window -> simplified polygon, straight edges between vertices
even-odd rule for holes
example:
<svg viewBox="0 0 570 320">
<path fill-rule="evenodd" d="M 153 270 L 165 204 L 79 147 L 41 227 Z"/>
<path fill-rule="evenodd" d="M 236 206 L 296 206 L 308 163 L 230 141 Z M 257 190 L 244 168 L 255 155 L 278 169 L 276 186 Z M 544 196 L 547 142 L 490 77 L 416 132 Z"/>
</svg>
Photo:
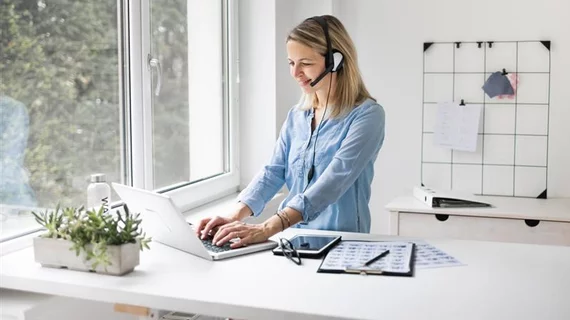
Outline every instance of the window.
<svg viewBox="0 0 570 320">
<path fill-rule="evenodd" d="M 233 102 L 233 84 L 236 56 L 235 39 L 230 32 L 234 9 L 225 1 L 172 0 L 168 1 L 76 0 L 29 1 L 3 0 L 0 6 L 0 241 L 38 230 L 28 211 L 54 207 L 58 203 L 64 206 L 84 204 L 89 177 L 92 173 L 105 172 L 108 182 L 114 181 L 169 193 L 185 209 L 236 191 L 239 176 L 235 168 L 233 122 L 237 114 Z"/>
</svg>

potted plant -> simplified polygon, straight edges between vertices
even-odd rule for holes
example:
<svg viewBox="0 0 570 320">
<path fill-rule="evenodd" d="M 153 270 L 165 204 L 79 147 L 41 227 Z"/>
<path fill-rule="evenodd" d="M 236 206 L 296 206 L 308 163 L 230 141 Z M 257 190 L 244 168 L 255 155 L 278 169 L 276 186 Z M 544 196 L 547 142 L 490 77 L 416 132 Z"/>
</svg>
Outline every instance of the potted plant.
<svg viewBox="0 0 570 320">
<path fill-rule="evenodd" d="M 55 210 L 47 210 L 38 213 L 32 212 L 37 222 L 48 231 L 33 240 L 35 261 L 46 267 L 64 268 L 115 275 L 123 275 L 133 270 L 139 263 L 140 252 L 145 248 L 149 249 L 148 243 L 152 240 L 145 235 L 140 227 L 141 220 L 138 214 L 131 214 L 127 206 L 123 205 L 124 215 L 118 209 L 114 215 L 110 211 L 105 211 L 103 205 L 98 210 L 94 209 L 86 210 L 83 206 L 62 208 L 58 205 Z"/>
</svg>

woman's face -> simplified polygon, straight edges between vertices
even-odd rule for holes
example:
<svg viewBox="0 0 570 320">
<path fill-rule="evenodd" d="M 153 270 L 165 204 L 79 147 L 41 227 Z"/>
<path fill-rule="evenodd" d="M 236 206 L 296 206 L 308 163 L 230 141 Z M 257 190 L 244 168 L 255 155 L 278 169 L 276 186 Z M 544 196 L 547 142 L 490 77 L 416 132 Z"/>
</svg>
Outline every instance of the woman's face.
<svg viewBox="0 0 570 320">
<path fill-rule="evenodd" d="M 325 60 L 323 56 L 315 50 L 296 41 L 287 41 L 287 47 L 288 59 L 290 67 L 290 74 L 297 82 L 305 93 L 312 93 L 318 91 L 324 84 L 324 87 L 329 82 L 324 80 L 331 75 L 330 74 L 317 83 L 314 88 L 309 85 L 325 70 Z"/>
</svg>

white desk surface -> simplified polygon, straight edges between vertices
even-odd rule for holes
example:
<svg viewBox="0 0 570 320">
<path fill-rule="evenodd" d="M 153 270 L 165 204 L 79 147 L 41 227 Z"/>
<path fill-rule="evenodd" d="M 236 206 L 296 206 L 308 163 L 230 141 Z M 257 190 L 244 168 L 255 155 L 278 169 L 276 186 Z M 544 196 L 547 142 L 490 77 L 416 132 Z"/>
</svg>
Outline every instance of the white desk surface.
<svg viewBox="0 0 570 320">
<path fill-rule="evenodd" d="M 456 215 L 494 217 L 499 218 L 530 219 L 566 222 L 570 222 L 570 198 L 537 199 L 527 198 L 501 197 L 483 196 L 473 197 L 472 199 L 492 204 L 494 207 L 486 208 L 431 208 L 414 197 L 410 196 L 399 196 L 385 206 L 390 211 Z"/>
<path fill-rule="evenodd" d="M 83 272 L 45 268 L 33 262 L 33 250 L 28 248 L 0 257 L 0 287 L 107 302 L 146 306 L 154 308 L 232 317 L 240 319 L 444 319 L 570 319 L 570 247 L 453 240 L 427 240 L 458 259 L 467 266 L 416 270 L 415 277 L 371 276 L 315 273 L 322 260 L 303 259 L 303 266 L 298 266 L 281 256 L 275 256 L 268 251 L 215 262 L 207 261 L 156 243 L 151 244 L 152 250 L 143 252 L 140 265 L 131 273 L 123 277 L 107 276 Z M 396 237 L 347 233 L 342 233 L 345 239 L 405 239 Z M 287 230 L 285 234 L 291 236 L 296 230 Z"/>
</svg>

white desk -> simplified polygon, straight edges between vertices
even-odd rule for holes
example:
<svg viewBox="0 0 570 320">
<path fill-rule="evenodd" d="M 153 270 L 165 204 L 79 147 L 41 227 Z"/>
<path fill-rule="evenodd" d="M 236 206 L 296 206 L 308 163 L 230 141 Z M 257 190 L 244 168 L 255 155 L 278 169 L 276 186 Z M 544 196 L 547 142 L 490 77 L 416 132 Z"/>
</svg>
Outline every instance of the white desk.
<svg viewBox="0 0 570 320">
<path fill-rule="evenodd" d="M 570 271 L 570 247 L 453 240 L 434 240 L 429 242 L 457 258 L 468 266 L 416 270 L 415 277 L 370 276 L 316 273 L 320 260 L 303 259 L 303 266 L 298 266 L 283 257 L 264 252 L 216 262 L 207 261 L 155 243 L 150 251 L 142 252 L 141 263 L 135 271 L 124 277 L 104 276 L 90 273 L 44 268 L 33 262 L 31 247 L 0 257 L 0 283 L 2 287 L 106 302 L 145 306 L 153 308 L 206 314 L 252 320 L 259 319 L 471 319 L 570 319 Z M 392 237 L 343 233 L 344 239 L 396 239 Z M 286 235 L 291 236 L 295 230 L 287 230 Z"/>
<path fill-rule="evenodd" d="M 493 208 L 431 208 L 412 196 L 402 196 L 391 201 L 386 207 L 390 212 L 390 234 L 395 235 L 432 238 L 447 238 L 469 240 L 485 240 L 554 245 L 570 245 L 570 199 L 541 199 L 502 197 L 481 196 L 476 198 L 480 201 L 492 204 Z"/>
</svg>

